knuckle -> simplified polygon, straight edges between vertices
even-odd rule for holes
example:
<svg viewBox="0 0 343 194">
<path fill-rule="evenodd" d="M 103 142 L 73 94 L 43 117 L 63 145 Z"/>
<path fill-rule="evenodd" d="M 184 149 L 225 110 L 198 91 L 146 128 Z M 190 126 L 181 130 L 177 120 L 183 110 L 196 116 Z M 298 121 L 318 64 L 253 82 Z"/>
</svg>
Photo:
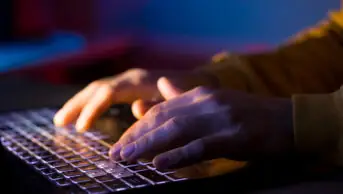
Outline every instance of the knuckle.
<svg viewBox="0 0 343 194">
<path fill-rule="evenodd" d="M 137 146 L 143 149 L 148 148 L 153 144 L 154 140 L 153 136 L 152 135 L 148 135 L 143 137 L 140 139 L 140 140 L 137 144 Z"/>
<path fill-rule="evenodd" d="M 98 80 L 91 82 L 89 85 L 90 87 L 99 86 L 103 83 L 99 80 Z"/>
<path fill-rule="evenodd" d="M 108 96 L 112 96 L 113 92 L 113 88 L 108 84 L 103 84 L 100 89 L 100 90 L 103 95 L 103 96 L 108 97 Z"/>
<path fill-rule="evenodd" d="M 127 74 L 131 74 L 135 75 L 144 74 L 146 71 L 144 69 L 140 68 L 131 68 L 133 69 L 129 69 L 127 72 Z"/>
<path fill-rule="evenodd" d="M 184 120 L 179 117 L 171 117 L 173 118 L 169 119 L 168 124 L 169 122 L 169 126 L 171 126 L 171 128 L 175 130 L 178 129 L 182 128 L 183 124 L 184 124 Z"/>
<path fill-rule="evenodd" d="M 148 116 L 156 116 L 160 115 L 163 111 L 163 109 L 161 105 L 159 104 L 157 105 L 155 105 L 150 109 L 148 114 L 150 115 Z"/>
<path fill-rule="evenodd" d="M 132 134 L 128 134 L 130 135 L 127 135 L 120 140 L 121 143 L 125 145 L 131 143 L 132 141 L 133 143 L 135 139 L 133 135 Z"/>
</svg>

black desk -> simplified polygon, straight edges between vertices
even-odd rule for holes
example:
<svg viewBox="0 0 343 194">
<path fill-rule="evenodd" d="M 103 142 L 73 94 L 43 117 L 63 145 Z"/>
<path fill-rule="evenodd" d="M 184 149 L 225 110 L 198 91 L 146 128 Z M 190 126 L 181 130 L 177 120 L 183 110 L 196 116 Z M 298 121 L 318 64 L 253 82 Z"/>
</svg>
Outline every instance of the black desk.
<svg viewBox="0 0 343 194">
<path fill-rule="evenodd" d="M 343 193 L 343 172 L 329 173 L 319 175 L 317 174 L 302 173 L 303 168 L 302 165 L 289 163 L 283 165 L 265 164 L 250 168 L 237 173 L 214 179 L 205 180 L 201 183 L 195 183 L 195 185 L 200 184 L 208 185 L 207 191 L 211 191 L 213 186 L 213 194 L 220 190 L 224 193 L 246 193 L 269 194 L 279 194 L 298 193 L 305 194 L 309 193 L 313 194 L 322 193 L 328 194 Z M 24 79 L 3 78 L 0 82 L 0 88 L 2 92 L 0 96 L 0 110 L 3 111 L 14 109 L 33 108 L 44 106 L 60 106 L 84 86 L 53 86 L 48 84 L 34 83 Z M 11 174 L 11 167 L 7 165 L 8 166 L 2 167 L 1 172 L 6 172 Z M 1 173 L 0 176 L 4 180 L 5 176 Z M 2 185 L 8 183 L 1 181 Z M 21 175 L 25 178 L 25 172 Z M 187 186 L 185 189 L 188 192 Z"/>
</svg>

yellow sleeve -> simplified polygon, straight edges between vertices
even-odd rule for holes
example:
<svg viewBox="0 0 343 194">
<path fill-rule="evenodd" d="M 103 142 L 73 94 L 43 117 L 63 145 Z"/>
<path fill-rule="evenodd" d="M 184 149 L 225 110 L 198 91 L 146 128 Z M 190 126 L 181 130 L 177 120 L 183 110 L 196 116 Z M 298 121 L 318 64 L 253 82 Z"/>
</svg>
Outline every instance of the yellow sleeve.
<svg viewBox="0 0 343 194">
<path fill-rule="evenodd" d="M 203 71 L 217 78 L 221 87 L 225 87 L 244 90 L 250 92 L 261 94 L 285 97 L 289 97 L 295 93 L 325 93 L 332 92 L 338 89 L 343 82 L 343 14 L 337 12 L 330 15 L 331 19 L 320 23 L 318 26 L 301 33 L 282 45 L 272 50 L 261 53 L 247 54 L 222 53 L 213 57 L 213 62 L 209 65 L 201 68 L 197 71 Z"/>
</svg>

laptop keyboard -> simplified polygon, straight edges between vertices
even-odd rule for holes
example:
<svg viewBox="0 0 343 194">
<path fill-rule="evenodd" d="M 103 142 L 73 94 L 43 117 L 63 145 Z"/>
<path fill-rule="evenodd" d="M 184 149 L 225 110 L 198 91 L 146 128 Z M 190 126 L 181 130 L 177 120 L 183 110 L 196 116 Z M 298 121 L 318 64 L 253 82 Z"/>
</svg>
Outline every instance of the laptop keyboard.
<svg viewBox="0 0 343 194">
<path fill-rule="evenodd" d="M 109 160 L 108 153 L 110 146 L 101 140 L 107 137 L 99 132 L 87 132 L 83 134 L 76 133 L 73 127 L 63 128 L 55 127 L 51 121 L 56 111 L 52 109 L 42 109 L 33 111 L 17 112 L 7 114 L 0 118 L 2 120 L 0 128 L 1 140 L 3 146 L 49 180 L 58 187 L 66 187 L 75 186 L 79 189 L 88 193 L 107 193 L 171 182 L 184 180 L 187 178 L 176 176 L 174 171 L 158 171 L 149 161 L 138 161 L 134 163 L 130 163 L 123 161 L 116 162 Z"/>
</svg>

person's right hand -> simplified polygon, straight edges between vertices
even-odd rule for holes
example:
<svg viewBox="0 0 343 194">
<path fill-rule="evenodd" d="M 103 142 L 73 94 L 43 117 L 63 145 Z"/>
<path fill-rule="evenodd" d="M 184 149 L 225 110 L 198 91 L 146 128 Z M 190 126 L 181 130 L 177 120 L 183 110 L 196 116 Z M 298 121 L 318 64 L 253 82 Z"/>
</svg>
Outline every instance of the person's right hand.
<svg viewBox="0 0 343 194">
<path fill-rule="evenodd" d="M 132 103 L 132 110 L 134 115 L 138 118 L 142 117 L 143 115 L 152 105 L 146 105 L 147 101 L 158 101 L 162 100 L 159 92 L 157 88 L 157 81 L 160 77 L 165 76 L 174 81 L 180 89 L 186 90 L 199 85 L 208 85 L 209 80 L 202 76 L 189 72 L 155 71 L 149 71 L 141 69 L 131 69 L 121 74 L 111 77 L 95 81 L 90 84 L 84 89 L 78 93 L 65 104 L 57 113 L 54 118 L 55 125 L 60 126 L 65 126 L 74 123 L 78 132 L 83 132 L 87 130 L 100 115 L 114 103 Z"/>
</svg>

